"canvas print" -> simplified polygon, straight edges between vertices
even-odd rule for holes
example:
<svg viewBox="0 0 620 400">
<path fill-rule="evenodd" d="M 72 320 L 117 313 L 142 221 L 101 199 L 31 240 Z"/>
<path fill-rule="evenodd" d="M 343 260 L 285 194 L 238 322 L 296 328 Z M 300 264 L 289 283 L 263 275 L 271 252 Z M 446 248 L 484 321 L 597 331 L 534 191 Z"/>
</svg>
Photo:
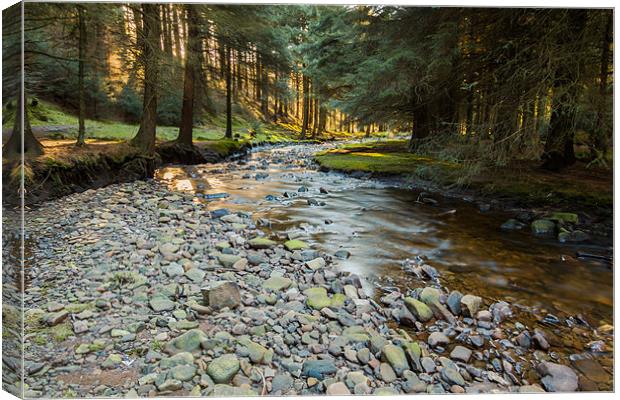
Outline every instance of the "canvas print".
<svg viewBox="0 0 620 400">
<path fill-rule="evenodd" d="M 111 2 L 21 2 L 2 11 L 2 178 L 2 390 L 20 398 L 183 397 L 468 394 L 571 392 L 614 392 L 613 260 L 613 8 L 504 8 L 368 5 Z"/>
</svg>

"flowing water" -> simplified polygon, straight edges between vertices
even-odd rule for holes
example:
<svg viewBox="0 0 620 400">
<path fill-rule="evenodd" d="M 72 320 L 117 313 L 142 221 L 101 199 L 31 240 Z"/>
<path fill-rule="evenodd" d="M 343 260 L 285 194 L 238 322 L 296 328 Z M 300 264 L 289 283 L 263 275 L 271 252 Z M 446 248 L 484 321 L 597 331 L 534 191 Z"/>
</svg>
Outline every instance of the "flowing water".
<svg viewBox="0 0 620 400">
<path fill-rule="evenodd" d="M 342 174 L 321 172 L 311 167 L 311 155 L 322 147 L 288 147 L 256 151 L 243 161 L 197 166 L 168 166 L 159 170 L 155 177 L 175 189 L 196 193 L 196 201 L 207 201 L 210 209 L 226 208 L 253 212 L 255 216 L 269 219 L 273 225 L 265 233 L 284 239 L 284 232 L 301 230 L 315 247 L 332 254 L 341 247 L 351 252 L 351 257 L 339 262 L 339 267 L 365 277 L 369 282 L 409 289 L 421 285 L 412 274 L 406 273 L 400 265 L 403 260 L 423 255 L 441 273 L 442 283 L 449 288 L 479 295 L 490 300 L 509 300 L 538 315 L 549 313 L 562 317 L 580 315 L 594 326 L 613 321 L 613 275 L 611 267 L 604 263 L 583 261 L 575 258 L 576 252 L 607 253 L 610 248 L 602 244 L 562 245 L 557 240 L 534 237 L 527 228 L 522 231 L 504 232 L 499 226 L 511 216 L 501 212 L 480 212 L 476 204 L 433 196 L 438 202 L 437 206 L 418 202 L 419 192 L 367 179 L 356 179 Z M 309 198 L 326 203 L 321 206 L 307 204 Z M 286 199 L 284 192 L 294 193 L 296 197 Z M 307 187 L 307 192 L 297 192 L 301 186 Z M 321 193 L 320 188 L 326 188 L 329 193 Z M 216 198 L 225 192 L 229 197 Z"/>
</svg>

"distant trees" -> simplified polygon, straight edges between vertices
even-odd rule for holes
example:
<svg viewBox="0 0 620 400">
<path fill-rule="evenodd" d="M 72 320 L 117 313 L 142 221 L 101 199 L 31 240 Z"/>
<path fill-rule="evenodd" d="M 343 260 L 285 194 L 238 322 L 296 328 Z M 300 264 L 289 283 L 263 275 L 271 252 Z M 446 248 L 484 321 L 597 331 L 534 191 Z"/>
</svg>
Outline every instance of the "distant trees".
<svg viewBox="0 0 620 400">
<path fill-rule="evenodd" d="M 226 116 L 226 138 L 235 138 L 234 113 L 244 108 L 265 121 L 298 125 L 301 139 L 321 137 L 331 130 L 364 130 L 367 136 L 377 129 L 410 132 L 410 151 L 440 151 L 460 160 L 473 159 L 500 164 L 517 157 L 540 158 L 546 168 L 561 169 L 576 161 L 575 143 L 589 146 L 591 160 L 604 159 L 611 143 L 613 70 L 613 22 L 611 10 L 432 8 L 385 6 L 338 7 L 313 5 L 243 6 L 208 4 L 91 4 L 27 3 L 25 9 L 27 68 L 26 91 L 75 109 L 79 117 L 77 144 L 83 144 L 87 135 L 86 118 L 119 117 L 141 125 L 132 143 L 147 151 L 154 150 L 157 124 L 179 126 L 178 143 L 192 145 L 194 125 L 219 113 Z M 16 87 L 9 97 L 15 99 Z"/>
</svg>

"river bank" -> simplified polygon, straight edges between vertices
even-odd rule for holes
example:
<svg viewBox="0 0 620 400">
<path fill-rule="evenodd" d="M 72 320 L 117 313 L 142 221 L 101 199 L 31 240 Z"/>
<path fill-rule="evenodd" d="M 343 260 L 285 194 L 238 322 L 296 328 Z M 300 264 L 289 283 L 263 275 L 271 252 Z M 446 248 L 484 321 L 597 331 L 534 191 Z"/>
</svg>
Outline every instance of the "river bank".
<svg viewBox="0 0 620 400">
<path fill-rule="evenodd" d="M 352 240 L 340 233 L 323 246 L 315 238 L 319 223 L 307 213 L 323 215 L 322 227 L 342 225 L 328 207 L 348 192 L 360 199 L 366 189 L 376 196 L 375 182 L 360 183 L 334 176 L 315 175 L 301 168 L 312 168 L 311 154 L 288 148 L 247 160 L 190 168 L 186 177 L 175 176 L 175 169 L 159 170 L 154 180 L 117 184 L 60 198 L 26 212 L 30 255 L 26 292 L 26 395 L 35 396 L 191 395 L 405 393 L 607 390 L 611 389 L 613 330 L 608 321 L 536 308 L 534 315 L 517 297 L 500 298 L 483 293 L 482 288 L 459 286 L 459 276 L 433 267 L 424 253 L 410 253 L 399 262 L 400 288 L 385 279 L 369 279 L 346 268 L 366 258 Z M 241 193 L 263 199 L 248 204 Z M 200 181 L 203 168 L 211 180 Z M 297 214 L 279 214 L 294 207 Z M 418 229 L 411 220 L 410 236 Z M 219 185 L 232 189 L 222 193 Z"/>
</svg>

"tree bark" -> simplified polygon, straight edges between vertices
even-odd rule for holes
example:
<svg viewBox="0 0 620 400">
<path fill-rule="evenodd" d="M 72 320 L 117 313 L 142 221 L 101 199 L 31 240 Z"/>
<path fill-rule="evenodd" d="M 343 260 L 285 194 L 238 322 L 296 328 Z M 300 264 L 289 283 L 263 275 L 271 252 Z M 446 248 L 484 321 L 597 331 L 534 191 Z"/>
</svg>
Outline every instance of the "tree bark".
<svg viewBox="0 0 620 400">
<path fill-rule="evenodd" d="M 185 56 L 183 95 L 181 117 L 181 124 L 177 141 L 179 143 L 187 145 L 193 145 L 193 127 L 194 105 L 194 97 L 196 85 L 196 76 L 198 72 L 199 57 L 201 50 L 197 17 L 194 5 L 185 4 L 188 20 L 188 37 L 187 48 Z"/>
<path fill-rule="evenodd" d="M 79 32 L 78 47 L 78 55 L 79 59 L 78 64 L 78 93 L 79 101 L 78 124 L 78 135 L 76 145 L 82 147 L 85 143 L 85 110 L 86 106 L 85 101 L 84 72 L 86 41 L 86 23 L 84 14 L 85 12 L 83 5 L 77 5 L 78 17 L 78 28 Z"/>
<path fill-rule="evenodd" d="M 229 45 L 226 48 L 226 111 L 226 125 L 225 138 L 232 138 L 232 102 L 231 67 L 231 50 Z"/>
<path fill-rule="evenodd" d="M 607 137 L 611 137 L 605 123 L 605 119 L 606 99 L 609 73 L 610 51 L 610 47 L 613 41 L 613 14 L 609 12 L 603 36 L 601 58 L 601 65 L 599 79 L 599 94 L 597 111 L 596 124 L 594 135 L 592 158 L 600 157 L 606 153 L 607 149 Z"/>
<path fill-rule="evenodd" d="M 156 135 L 157 107 L 157 87 L 159 63 L 160 35 L 160 27 L 158 5 L 151 3 L 143 3 L 142 8 L 143 23 L 142 58 L 144 70 L 144 75 L 143 114 L 138 132 L 131 142 L 132 145 L 136 146 L 149 153 L 154 151 Z"/>
</svg>

